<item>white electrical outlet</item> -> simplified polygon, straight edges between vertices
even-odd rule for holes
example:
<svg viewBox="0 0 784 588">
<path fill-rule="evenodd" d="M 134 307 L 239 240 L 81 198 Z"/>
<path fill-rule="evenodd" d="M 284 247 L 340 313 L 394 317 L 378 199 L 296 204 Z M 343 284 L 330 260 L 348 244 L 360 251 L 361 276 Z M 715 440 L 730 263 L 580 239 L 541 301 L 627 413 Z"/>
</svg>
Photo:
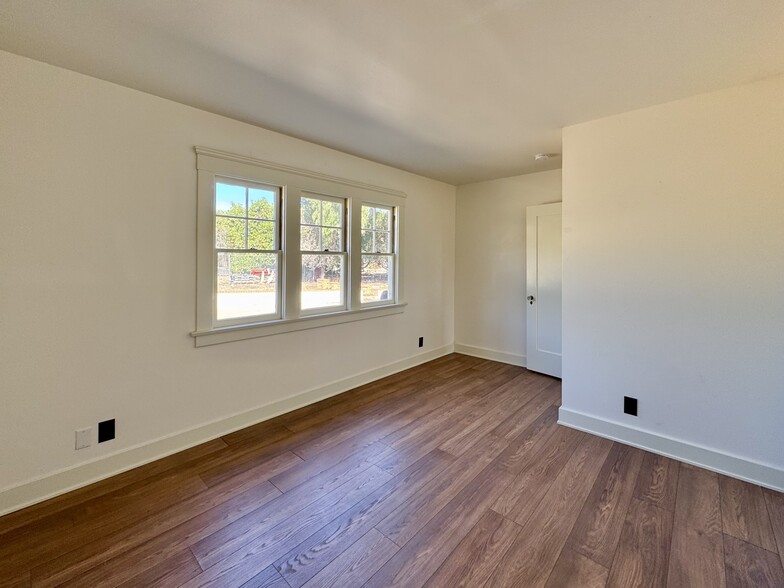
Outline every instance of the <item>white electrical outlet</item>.
<svg viewBox="0 0 784 588">
<path fill-rule="evenodd" d="M 75 431 L 75 449 L 78 450 L 91 446 L 92 436 L 92 427 L 81 429 Z"/>
</svg>

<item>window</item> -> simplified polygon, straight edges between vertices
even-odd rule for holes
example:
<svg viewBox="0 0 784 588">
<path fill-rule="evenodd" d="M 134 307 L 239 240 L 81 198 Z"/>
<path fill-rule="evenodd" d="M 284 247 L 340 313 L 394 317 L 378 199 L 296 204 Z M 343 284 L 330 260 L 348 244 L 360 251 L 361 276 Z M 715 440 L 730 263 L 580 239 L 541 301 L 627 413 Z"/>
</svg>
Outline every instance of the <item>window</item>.
<svg viewBox="0 0 784 588">
<path fill-rule="evenodd" d="M 400 241 L 405 195 L 393 190 L 199 147 L 197 151 L 198 187 L 197 248 L 197 307 L 196 330 L 191 333 L 200 346 L 401 313 L 404 309 Z"/>
<path fill-rule="evenodd" d="M 280 188 L 222 178 L 216 178 L 214 191 L 215 197 L 215 323 L 225 325 L 246 322 L 250 319 L 260 320 L 280 317 L 280 302 L 279 273 L 281 257 L 279 212 L 280 206 Z"/>
<path fill-rule="evenodd" d="M 300 246 L 302 255 L 301 310 L 308 311 L 314 309 L 345 308 L 346 251 L 344 225 L 346 207 L 344 199 L 307 194 L 300 198 Z"/>
<path fill-rule="evenodd" d="M 361 214 L 361 303 L 369 303 L 382 304 L 394 300 L 394 271 L 395 267 L 394 258 L 394 208 L 386 206 L 363 204 Z"/>
</svg>

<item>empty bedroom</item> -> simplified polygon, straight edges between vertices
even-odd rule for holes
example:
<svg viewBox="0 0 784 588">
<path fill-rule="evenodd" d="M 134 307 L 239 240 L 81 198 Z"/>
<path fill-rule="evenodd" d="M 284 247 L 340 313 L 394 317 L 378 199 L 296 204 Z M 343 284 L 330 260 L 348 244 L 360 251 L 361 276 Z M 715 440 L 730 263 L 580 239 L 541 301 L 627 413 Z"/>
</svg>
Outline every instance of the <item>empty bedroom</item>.
<svg viewBox="0 0 784 588">
<path fill-rule="evenodd" d="M 433 588 L 687 588 L 784 587 L 784 2 L 729 0 L 484 0 L 0 0 L 0 587 Z"/>
</svg>

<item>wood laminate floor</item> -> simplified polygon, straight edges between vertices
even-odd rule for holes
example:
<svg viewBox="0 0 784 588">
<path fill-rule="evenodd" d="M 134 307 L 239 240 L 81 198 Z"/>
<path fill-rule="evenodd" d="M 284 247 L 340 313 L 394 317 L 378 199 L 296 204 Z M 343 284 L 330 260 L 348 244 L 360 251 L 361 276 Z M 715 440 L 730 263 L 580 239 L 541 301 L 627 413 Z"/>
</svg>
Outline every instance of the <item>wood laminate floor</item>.
<svg viewBox="0 0 784 588">
<path fill-rule="evenodd" d="M 274 588 L 377 586 L 430 587 L 613 587 L 656 586 L 687 587 L 784 586 L 784 495 L 555 424 L 561 382 L 517 367 L 453 354 L 10 515 L 0 519 L 0 586 L 160 586 Z"/>
</svg>

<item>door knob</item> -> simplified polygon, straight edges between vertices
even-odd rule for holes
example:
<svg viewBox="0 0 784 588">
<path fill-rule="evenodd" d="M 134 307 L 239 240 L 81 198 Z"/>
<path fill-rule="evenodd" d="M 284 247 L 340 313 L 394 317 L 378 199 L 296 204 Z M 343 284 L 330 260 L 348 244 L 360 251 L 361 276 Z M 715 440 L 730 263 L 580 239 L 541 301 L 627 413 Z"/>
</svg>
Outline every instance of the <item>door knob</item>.
<svg viewBox="0 0 784 588">
<path fill-rule="evenodd" d="M 527 299 L 531 305 L 533 304 L 535 300 L 534 296 L 530 295 L 527 298 Z"/>
</svg>

